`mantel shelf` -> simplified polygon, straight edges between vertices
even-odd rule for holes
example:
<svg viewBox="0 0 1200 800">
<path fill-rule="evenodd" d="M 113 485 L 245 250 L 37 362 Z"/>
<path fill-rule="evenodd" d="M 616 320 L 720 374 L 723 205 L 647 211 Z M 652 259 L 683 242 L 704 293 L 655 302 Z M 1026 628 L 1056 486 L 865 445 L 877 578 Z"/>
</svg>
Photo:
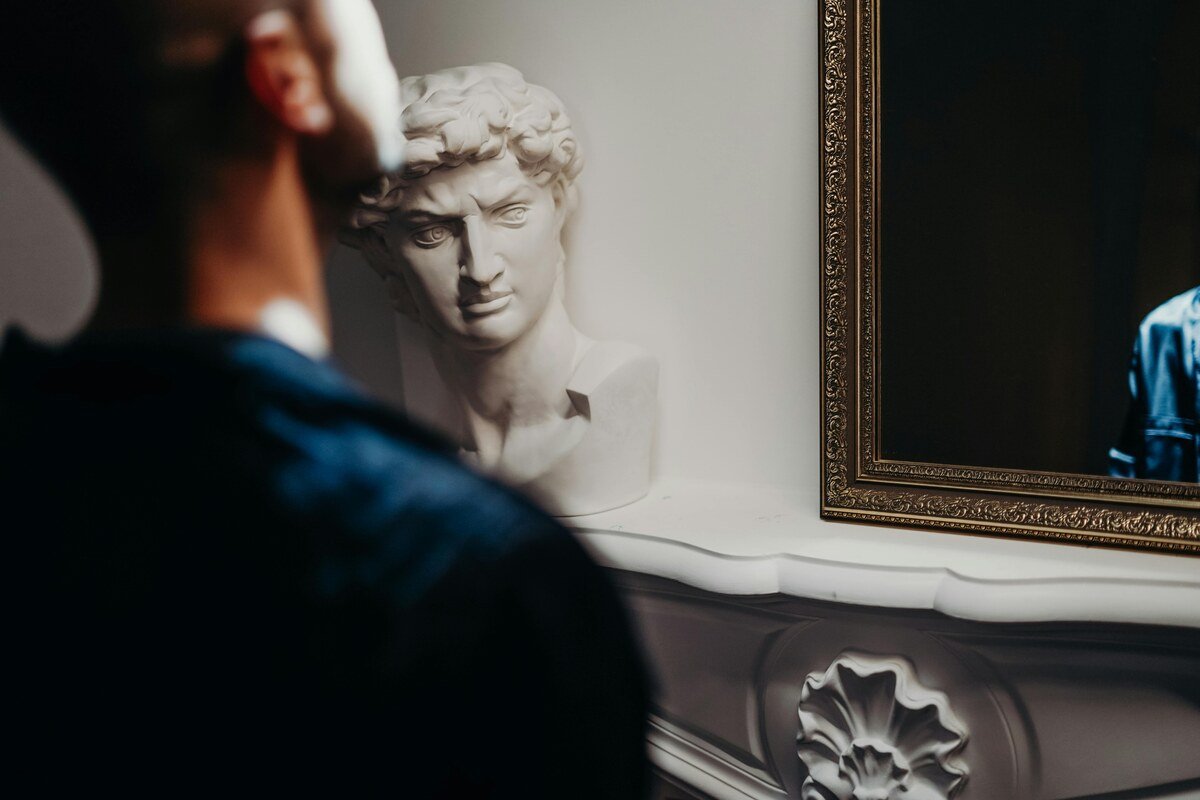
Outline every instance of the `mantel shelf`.
<svg viewBox="0 0 1200 800">
<path fill-rule="evenodd" d="M 858 605 L 935 610 L 957 618 L 998 622 L 1092 621 L 1200 627 L 1200 559 L 1111 549 L 835 523 L 819 520 L 817 494 L 775 488 L 666 479 L 657 483 L 645 499 L 624 508 L 568 520 L 597 559 L 606 566 L 673 579 L 701 589 L 735 595 L 783 594 Z"/>
</svg>

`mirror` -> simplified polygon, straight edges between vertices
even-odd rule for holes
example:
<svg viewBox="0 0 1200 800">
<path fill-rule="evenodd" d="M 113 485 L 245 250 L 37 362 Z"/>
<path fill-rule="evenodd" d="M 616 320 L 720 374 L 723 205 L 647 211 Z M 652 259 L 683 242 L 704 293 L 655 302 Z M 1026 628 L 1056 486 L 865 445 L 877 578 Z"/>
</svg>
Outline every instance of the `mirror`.
<svg viewBox="0 0 1200 800">
<path fill-rule="evenodd" d="M 1200 4 L 1190 0 L 972 0 L 859 0 L 853 3 L 821 1 L 825 516 L 1193 552 L 1200 551 L 1197 472 L 1200 399 Z"/>
</svg>

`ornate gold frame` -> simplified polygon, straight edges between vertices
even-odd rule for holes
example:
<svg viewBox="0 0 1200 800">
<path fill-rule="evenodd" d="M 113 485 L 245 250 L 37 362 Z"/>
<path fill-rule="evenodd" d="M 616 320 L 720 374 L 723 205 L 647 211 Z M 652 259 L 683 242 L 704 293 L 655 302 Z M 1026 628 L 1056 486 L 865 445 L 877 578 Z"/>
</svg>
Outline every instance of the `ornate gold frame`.
<svg viewBox="0 0 1200 800">
<path fill-rule="evenodd" d="M 877 299 L 878 264 L 875 233 L 878 216 L 878 17 L 880 0 L 820 0 L 820 143 L 822 378 L 822 516 L 826 518 L 1144 549 L 1200 555 L 1200 485 L 887 460 L 878 456 Z"/>
</svg>

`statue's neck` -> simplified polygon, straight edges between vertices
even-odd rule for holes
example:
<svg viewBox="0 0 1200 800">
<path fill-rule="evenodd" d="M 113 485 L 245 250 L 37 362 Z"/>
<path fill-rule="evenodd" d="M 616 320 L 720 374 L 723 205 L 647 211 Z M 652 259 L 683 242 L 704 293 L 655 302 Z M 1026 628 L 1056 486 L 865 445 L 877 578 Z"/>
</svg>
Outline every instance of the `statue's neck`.
<svg viewBox="0 0 1200 800">
<path fill-rule="evenodd" d="M 563 419 L 571 413 L 571 404 L 565 389 L 588 342 L 572 325 L 561 302 L 553 301 L 551 306 L 525 335 L 501 349 L 483 352 L 458 350 L 439 345 L 435 350 L 439 371 L 458 400 L 464 429 L 464 447 L 481 452 L 501 448 L 512 428 L 531 427 Z"/>
</svg>

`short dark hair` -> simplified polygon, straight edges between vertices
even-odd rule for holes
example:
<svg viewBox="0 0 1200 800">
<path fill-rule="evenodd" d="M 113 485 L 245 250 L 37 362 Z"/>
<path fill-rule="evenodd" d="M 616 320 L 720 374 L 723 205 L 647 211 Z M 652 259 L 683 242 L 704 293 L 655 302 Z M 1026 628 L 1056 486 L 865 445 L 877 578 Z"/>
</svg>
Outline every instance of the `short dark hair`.
<svg viewBox="0 0 1200 800">
<path fill-rule="evenodd" d="M 297 4 L 283 0 L 30 0 L 0 28 L 0 118 L 62 184 L 92 227 L 134 233 L 147 224 L 146 212 L 171 204 L 209 151 L 228 145 L 244 87 L 241 30 L 253 15 L 269 8 Z"/>
</svg>

